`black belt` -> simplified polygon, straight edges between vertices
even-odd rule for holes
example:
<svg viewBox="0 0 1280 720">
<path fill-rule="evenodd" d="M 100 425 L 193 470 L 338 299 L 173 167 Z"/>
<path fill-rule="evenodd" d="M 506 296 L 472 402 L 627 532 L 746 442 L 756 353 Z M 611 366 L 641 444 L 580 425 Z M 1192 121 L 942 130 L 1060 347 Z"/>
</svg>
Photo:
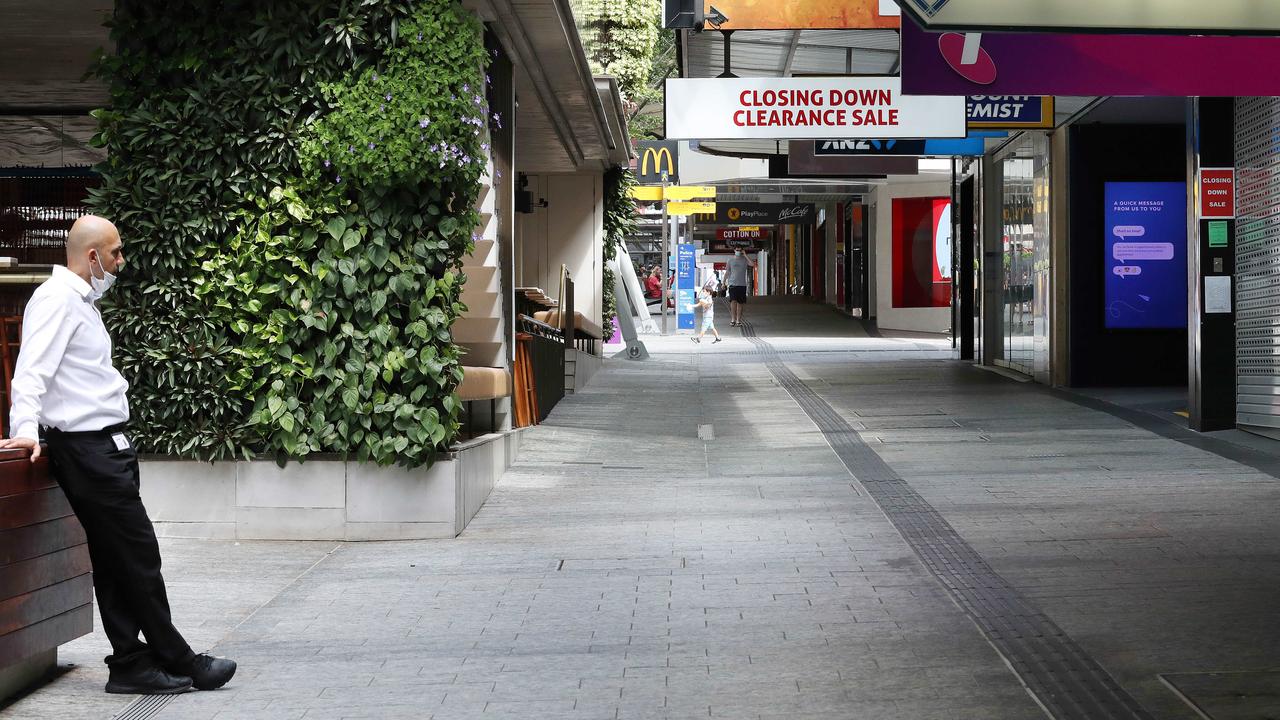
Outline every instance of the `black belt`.
<svg viewBox="0 0 1280 720">
<path fill-rule="evenodd" d="M 107 435 L 124 432 L 129 424 L 125 422 L 111 425 L 95 431 L 63 431 L 57 428 L 41 426 L 41 433 L 47 437 L 52 435 L 57 436 L 80 437 L 99 435 Z"/>
</svg>

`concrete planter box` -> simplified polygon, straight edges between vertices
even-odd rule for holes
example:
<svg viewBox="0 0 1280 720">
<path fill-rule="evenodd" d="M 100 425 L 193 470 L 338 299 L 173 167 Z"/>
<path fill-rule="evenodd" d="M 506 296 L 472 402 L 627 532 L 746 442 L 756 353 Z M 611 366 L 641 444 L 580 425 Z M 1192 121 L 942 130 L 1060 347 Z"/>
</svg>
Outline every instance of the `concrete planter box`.
<svg viewBox="0 0 1280 720">
<path fill-rule="evenodd" d="M 439 459 L 432 467 L 410 470 L 342 460 L 314 459 L 281 467 L 270 461 L 230 461 L 213 463 L 144 458 L 141 463 L 142 497 L 160 536 L 215 539 L 324 540 L 396 540 L 452 538 L 461 533 L 485 501 L 501 474 L 515 461 L 522 433 L 516 431 L 486 435 L 461 445 Z"/>
</svg>

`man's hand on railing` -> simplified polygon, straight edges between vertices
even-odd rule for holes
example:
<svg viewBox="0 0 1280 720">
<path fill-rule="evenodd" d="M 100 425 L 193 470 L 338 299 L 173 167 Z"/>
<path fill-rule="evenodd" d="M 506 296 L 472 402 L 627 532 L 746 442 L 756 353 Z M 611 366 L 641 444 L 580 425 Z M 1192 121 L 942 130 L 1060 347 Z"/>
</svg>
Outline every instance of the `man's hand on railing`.
<svg viewBox="0 0 1280 720">
<path fill-rule="evenodd" d="M 30 461 L 34 463 L 41 456 L 41 447 L 38 441 L 27 438 L 13 438 L 11 439 L 0 439 L 0 450 L 7 449 L 27 449 L 31 450 L 31 454 Z"/>
</svg>

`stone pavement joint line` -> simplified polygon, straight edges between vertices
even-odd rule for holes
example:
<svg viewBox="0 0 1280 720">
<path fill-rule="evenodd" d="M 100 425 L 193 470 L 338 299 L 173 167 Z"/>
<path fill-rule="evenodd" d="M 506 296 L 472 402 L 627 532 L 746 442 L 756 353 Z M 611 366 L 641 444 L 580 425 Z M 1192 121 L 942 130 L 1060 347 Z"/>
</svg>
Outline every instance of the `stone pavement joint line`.
<svg viewBox="0 0 1280 720">
<path fill-rule="evenodd" d="M 995 571 L 984 560 L 934 508 L 865 443 L 848 422 L 792 372 L 767 341 L 757 337 L 749 321 L 741 324 L 742 334 L 762 351 L 767 368 L 820 430 L 836 454 L 899 531 L 924 564 L 999 651 L 1037 699 L 1057 720 L 1150 720 L 1151 716 L 1094 660 L 1058 626 Z"/>
</svg>

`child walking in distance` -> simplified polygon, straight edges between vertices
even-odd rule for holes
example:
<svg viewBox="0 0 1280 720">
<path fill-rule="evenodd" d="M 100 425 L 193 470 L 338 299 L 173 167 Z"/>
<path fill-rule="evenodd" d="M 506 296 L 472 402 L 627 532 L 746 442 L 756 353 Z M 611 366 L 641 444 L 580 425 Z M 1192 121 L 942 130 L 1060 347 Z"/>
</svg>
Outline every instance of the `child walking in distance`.
<svg viewBox="0 0 1280 720">
<path fill-rule="evenodd" d="M 722 341 L 714 324 L 714 281 L 709 281 L 700 290 L 696 307 L 702 310 L 703 318 L 699 333 L 691 339 L 696 343 L 700 343 L 702 338 L 709 329 L 715 338 L 712 344 Z"/>
</svg>

